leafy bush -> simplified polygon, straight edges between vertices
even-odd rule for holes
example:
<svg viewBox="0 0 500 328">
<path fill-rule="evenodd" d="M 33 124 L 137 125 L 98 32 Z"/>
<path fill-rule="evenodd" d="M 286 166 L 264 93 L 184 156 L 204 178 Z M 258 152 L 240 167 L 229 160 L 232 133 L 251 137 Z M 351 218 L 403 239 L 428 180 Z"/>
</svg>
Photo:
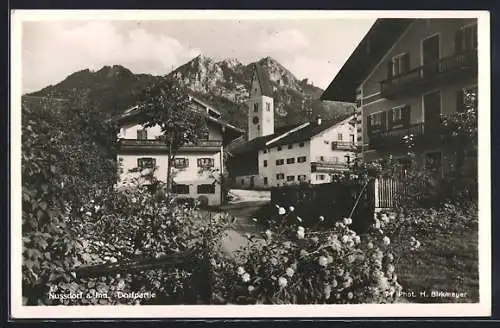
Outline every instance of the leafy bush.
<svg viewBox="0 0 500 328">
<path fill-rule="evenodd" d="M 252 304 L 301 304 L 389 303 L 397 301 L 402 288 L 399 284 L 394 269 L 390 240 L 380 232 L 359 237 L 349 226 L 353 221 L 347 218 L 337 223 L 331 231 L 317 232 L 306 230 L 298 222 L 293 226 L 284 223 L 293 210 L 286 214 L 285 208 L 278 208 L 277 219 L 269 221 L 278 223 L 264 232 L 264 239 L 259 239 L 254 236 L 249 236 L 251 242 L 249 246 L 241 251 L 237 260 L 219 263 L 217 289 L 223 291 L 225 295 L 220 295 L 223 303 Z"/>
</svg>

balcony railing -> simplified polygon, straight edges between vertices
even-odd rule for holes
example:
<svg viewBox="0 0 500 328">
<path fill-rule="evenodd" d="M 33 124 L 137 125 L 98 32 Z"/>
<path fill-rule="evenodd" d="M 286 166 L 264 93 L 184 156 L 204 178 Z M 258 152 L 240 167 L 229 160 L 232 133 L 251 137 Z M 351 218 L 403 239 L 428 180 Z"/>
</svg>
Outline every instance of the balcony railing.
<svg viewBox="0 0 500 328">
<path fill-rule="evenodd" d="M 409 71 L 382 81 L 380 82 L 381 92 L 384 97 L 391 97 L 400 92 L 417 91 L 416 87 L 422 84 L 424 85 L 429 82 L 433 82 L 443 77 L 453 77 L 457 73 L 469 72 L 470 73 L 477 71 L 478 60 L 477 57 L 477 49 L 458 54 L 439 59 L 437 62 L 427 65 L 418 67 Z"/>
<path fill-rule="evenodd" d="M 168 151 L 166 142 L 162 140 L 150 139 L 120 139 L 119 143 L 121 150 L 139 150 L 137 151 L 146 150 Z M 180 149 L 180 151 L 210 151 L 219 150 L 222 145 L 222 140 L 200 140 L 196 143 L 190 144 L 184 144 Z"/>
<path fill-rule="evenodd" d="M 428 123 L 418 123 L 405 127 L 397 128 L 383 131 L 373 132 L 369 135 L 370 142 L 370 146 L 375 149 L 404 147 L 405 145 L 403 137 L 408 136 L 412 136 L 415 143 L 420 145 L 425 144 L 427 140 L 433 142 L 437 141 L 437 139 L 444 131 L 444 127 L 439 123 L 430 124 Z"/>
<path fill-rule="evenodd" d="M 356 149 L 356 145 L 352 142 L 344 141 L 334 141 L 330 144 L 332 145 L 332 150 L 337 150 L 335 149 L 342 150 L 352 150 Z"/>
</svg>

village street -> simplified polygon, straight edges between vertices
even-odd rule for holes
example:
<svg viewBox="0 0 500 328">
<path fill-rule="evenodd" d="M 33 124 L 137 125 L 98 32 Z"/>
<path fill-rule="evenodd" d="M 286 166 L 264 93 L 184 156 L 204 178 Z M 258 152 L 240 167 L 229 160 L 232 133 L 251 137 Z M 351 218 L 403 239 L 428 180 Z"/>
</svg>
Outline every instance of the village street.
<svg viewBox="0 0 500 328">
<path fill-rule="evenodd" d="M 232 198 L 229 202 L 229 204 L 220 208 L 236 218 L 236 220 L 233 226 L 228 232 L 223 245 L 225 251 L 228 255 L 233 256 L 236 250 L 243 246 L 247 245 L 249 241 L 245 234 L 250 233 L 255 234 L 259 232 L 259 228 L 252 220 L 252 214 L 261 207 L 270 201 L 270 191 L 243 190 L 239 189 L 234 189 L 229 192 Z"/>
</svg>

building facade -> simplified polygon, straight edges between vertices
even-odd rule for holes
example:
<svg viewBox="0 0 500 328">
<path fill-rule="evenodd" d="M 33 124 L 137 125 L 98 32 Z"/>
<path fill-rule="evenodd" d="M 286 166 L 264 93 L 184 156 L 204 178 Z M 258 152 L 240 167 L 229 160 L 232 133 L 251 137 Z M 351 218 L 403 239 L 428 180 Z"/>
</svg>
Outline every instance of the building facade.
<svg viewBox="0 0 500 328">
<path fill-rule="evenodd" d="M 369 161 L 390 155 L 405 166 L 408 162 L 407 154 L 408 149 L 402 137 L 412 136 L 418 165 L 427 169 L 439 171 L 443 174 L 453 171 L 454 166 L 460 161 L 471 164 L 478 158 L 474 150 L 465 152 L 465 158 L 460 158 L 440 137 L 443 132 L 441 117 L 465 110 L 465 99 L 472 94 L 477 102 L 477 21 L 473 19 L 378 19 L 322 96 L 326 100 L 346 100 L 355 98 L 357 105 L 357 140 L 362 146 L 364 160 Z M 364 66 L 359 63 L 363 60 L 367 62 Z"/>
<path fill-rule="evenodd" d="M 172 166 L 172 175 L 173 179 L 172 192 L 182 198 L 188 198 L 199 200 L 207 205 L 214 206 L 220 205 L 223 199 L 220 177 L 225 171 L 223 154 L 224 146 L 239 136 L 244 131 L 220 120 L 220 113 L 216 110 L 195 98 L 191 97 L 191 110 L 202 110 L 206 116 L 206 132 L 196 144 L 185 144 L 179 150 L 171 164 L 168 160 L 168 150 L 165 143 L 158 139 L 162 134 L 160 127 L 156 126 L 146 128 L 137 122 L 137 108 L 133 108 L 125 112 L 118 120 L 120 126 L 118 158 L 120 180 L 119 184 L 123 185 L 132 183 L 147 184 L 149 179 L 144 177 L 149 172 L 158 180 L 167 182 L 168 166 Z"/>
<path fill-rule="evenodd" d="M 274 128 L 274 104 L 272 96 L 272 92 L 264 72 L 256 65 L 252 81 L 252 87 L 248 103 L 248 134 L 246 139 L 242 138 L 229 146 L 228 150 L 231 154 L 231 158 L 228 164 L 234 187 L 241 188 L 268 188 L 294 184 L 307 183 L 315 184 L 330 182 L 330 173 L 346 169 L 355 157 L 356 143 L 356 135 L 355 122 L 351 113 L 333 120 L 323 120 L 318 117 L 314 121 Z"/>
</svg>

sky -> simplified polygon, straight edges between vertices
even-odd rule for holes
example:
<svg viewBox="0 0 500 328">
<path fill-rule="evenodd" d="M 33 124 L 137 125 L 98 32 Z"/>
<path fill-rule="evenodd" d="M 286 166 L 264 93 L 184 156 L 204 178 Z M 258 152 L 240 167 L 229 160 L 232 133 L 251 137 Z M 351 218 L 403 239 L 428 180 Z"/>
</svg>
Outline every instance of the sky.
<svg viewBox="0 0 500 328">
<path fill-rule="evenodd" d="M 373 18 L 269 19 L 227 19 L 125 20 L 62 20 L 26 21 L 22 23 L 21 47 L 22 51 L 22 93 L 36 91 L 49 85 L 57 84 L 71 73 L 85 69 L 97 70 L 106 65 L 121 64 L 135 73 L 147 73 L 157 75 L 164 75 L 200 54 L 211 57 L 218 61 L 228 58 L 235 58 L 244 64 L 269 56 L 275 59 L 287 68 L 299 79 L 307 78 L 316 86 L 325 89 L 374 22 Z"/>
</svg>

